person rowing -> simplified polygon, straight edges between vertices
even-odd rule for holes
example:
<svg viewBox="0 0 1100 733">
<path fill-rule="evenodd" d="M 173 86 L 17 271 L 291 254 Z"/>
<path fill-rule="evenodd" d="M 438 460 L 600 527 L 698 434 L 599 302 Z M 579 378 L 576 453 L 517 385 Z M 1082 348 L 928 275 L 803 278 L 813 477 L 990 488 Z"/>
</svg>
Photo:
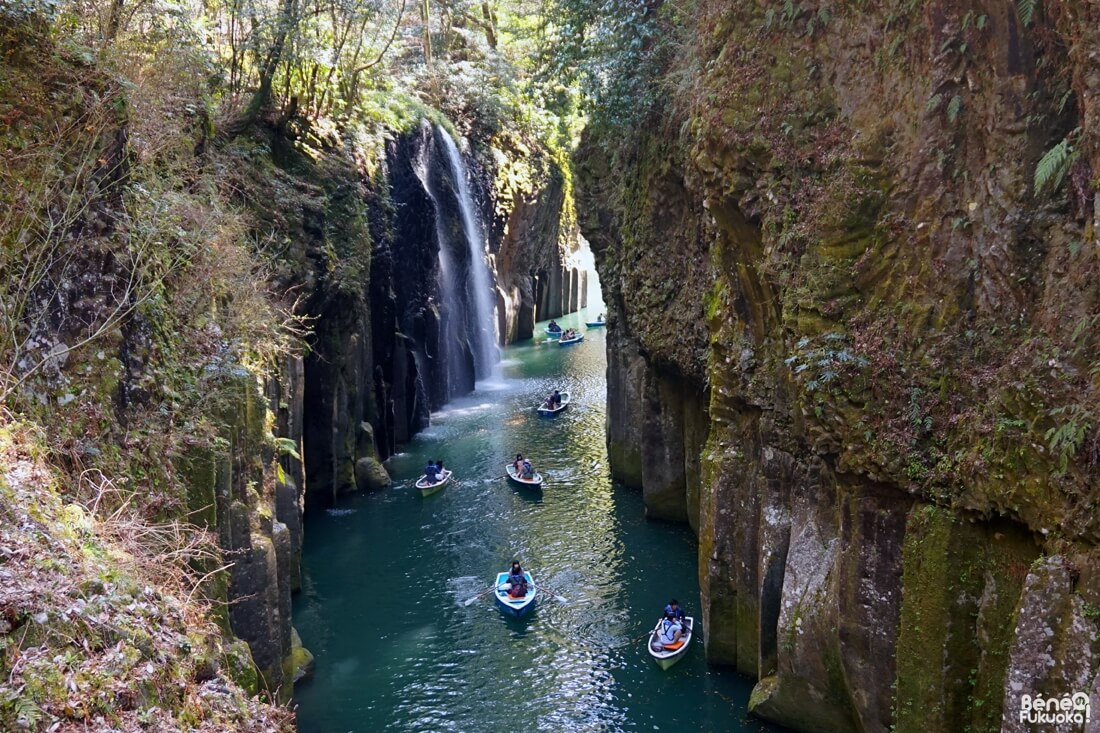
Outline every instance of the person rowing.
<svg viewBox="0 0 1100 733">
<path fill-rule="evenodd" d="M 551 320 L 546 328 L 550 332 L 559 333 L 562 331 L 561 326 L 557 324 L 555 320 Z"/>
<path fill-rule="evenodd" d="M 651 646 L 656 650 L 675 645 L 680 640 L 683 635 L 683 625 L 675 616 L 667 615 L 662 620 Z"/>
<path fill-rule="evenodd" d="M 517 598 L 526 596 L 528 591 L 528 585 L 525 574 L 518 560 L 514 560 L 511 567 L 507 581 L 509 585 L 509 595 Z"/>
</svg>

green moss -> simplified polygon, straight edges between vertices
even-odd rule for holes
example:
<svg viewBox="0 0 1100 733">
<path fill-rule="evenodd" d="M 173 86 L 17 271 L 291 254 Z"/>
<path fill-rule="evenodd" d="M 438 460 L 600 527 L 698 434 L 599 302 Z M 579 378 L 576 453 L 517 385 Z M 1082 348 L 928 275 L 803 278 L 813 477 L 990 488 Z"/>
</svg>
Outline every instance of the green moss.
<svg viewBox="0 0 1100 733">
<path fill-rule="evenodd" d="M 194 445 L 189 447 L 176 461 L 176 467 L 187 498 L 187 504 L 191 521 L 208 530 L 213 530 L 217 527 L 216 492 L 217 459 L 215 446 Z"/>
<path fill-rule="evenodd" d="M 909 515 L 903 552 L 903 601 L 897 650 L 897 677 L 895 709 L 896 731 L 956 730 L 999 731 L 1001 698 L 1007 663 L 1007 650 L 1014 626 L 1014 613 L 1028 560 L 1037 552 L 1028 539 L 1010 527 L 1001 532 L 963 522 L 949 510 L 927 505 L 914 508 Z"/>
<path fill-rule="evenodd" d="M 225 644 L 223 650 L 225 665 L 225 671 L 228 677 L 236 682 L 250 695 L 258 695 L 261 691 L 259 673 L 252 658 L 248 645 L 242 640 L 234 640 Z"/>
</svg>

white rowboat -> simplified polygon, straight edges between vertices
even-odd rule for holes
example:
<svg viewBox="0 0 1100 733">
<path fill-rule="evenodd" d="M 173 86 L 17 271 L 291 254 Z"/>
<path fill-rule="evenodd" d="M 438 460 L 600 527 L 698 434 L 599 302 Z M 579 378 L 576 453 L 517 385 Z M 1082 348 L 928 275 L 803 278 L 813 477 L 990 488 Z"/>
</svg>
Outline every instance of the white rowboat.
<svg viewBox="0 0 1100 733">
<path fill-rule="evenodd" d="M 450 470 L 443 470 L 436 482 L 430 482 L 425 474 L 420 476 L 415 485 L 419 489 L 422 496 L 427 496 L 435 493 L 443 489 L 450 480 L 453 472 Z"/>
<path fill-rule="evenodd" d="M 512 464 L 506 464 L 506 471 L 509 479 L 515 483 L 525 487 L 538 489 L 542 487 L 543 479 L 537 471 L 532 479 L 528 479 L 522 478 L 518 473 Z"/>
<path fill-rule="evenodd" d="M 559 406 L 555 408 L 548 408 L 545 401 L 537 407 L 538 413 L 543 416 L 553 416 L 563 411 L 570 404 L 570 392 L 564 391 L 560 392 L 561 402 Z"/>
<path fill-rule="evenodd" d="M 661 668 L 666 670 L 680 660 L 685 654 L 690 644 L 693 634 L 693 617 L 685 616 L 683 620 L 684 632 L 677 644 L 668 646 L 661 645 L 659 641 L 660 632 L 664 619 L 659 620 L 656 626 L 646 640 L 647 650 Z"/>
</svg>

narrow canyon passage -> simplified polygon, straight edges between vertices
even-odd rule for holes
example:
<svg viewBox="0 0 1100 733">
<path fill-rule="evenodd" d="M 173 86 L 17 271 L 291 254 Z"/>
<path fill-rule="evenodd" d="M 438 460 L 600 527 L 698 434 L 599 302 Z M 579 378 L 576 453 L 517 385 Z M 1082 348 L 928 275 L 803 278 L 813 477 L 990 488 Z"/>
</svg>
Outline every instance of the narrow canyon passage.
<svg viewBox="0 0 1100 733">
<path fill-rule="evenodd" d="M 661 730 L 768 731 L 761 722 L 744 720 L 751 680 L 706 665 L 701 643 L 667 673 L 648 657 L 643 642 L 627 643 L 649 629 L 671 595 L 679 598 L 690 612 L 700 617 L 695 538 L 686 526 L 645 520 L 641 494 L 614 485 L 608 477 L 604 434 L 606 357 L 603 331 L 590 329 L 580 347 L 564 348 L 538 338 L 504 350 L 503 379 L 480 382 L 477 392 L 448 404 L 403 451 L 388 462 L 396 486 L 387 492 L 351 496 L 332 509 L 307 515 L 302 591 L 295 603 L 295 626 L 316 658 L 315 678 L 295 688 L 302 733 L 342 733 L 346 731 L 543 730 L 594 731 Z M 487 596 L 466 607 L 462 606 L 514 558 L 520 559 L 537 580 L 568 599 L 566 605 L 542 595 L 533 614 L 522 619 L 505 618 Z M 506 461 L 519 450 L 530 457 L 548 482 L 540 497 L 500 479 Z M 442 458 L 458 480 L 440 493 L 422 498 L 412 484 L 429 458 Z M 533 406 L 556 386 L 572 391 L 572 405 L 556 419 L 539 418 Z M 585 312 L 561 320 L 566 327 L 583 323 Z"/>
</svg>

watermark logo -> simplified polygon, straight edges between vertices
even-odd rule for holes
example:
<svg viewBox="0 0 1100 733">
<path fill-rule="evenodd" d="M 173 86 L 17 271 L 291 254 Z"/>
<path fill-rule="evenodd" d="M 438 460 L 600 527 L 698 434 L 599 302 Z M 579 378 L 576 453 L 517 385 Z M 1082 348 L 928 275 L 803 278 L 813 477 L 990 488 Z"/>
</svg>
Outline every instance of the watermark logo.
<svg viewBox="0 0 1100 733">
<path fill-rule="evenodd" d="M 1036 725 L 1063 725 L 1067 724 L 1082 725 L 1090 720 L 1091 708 L 1089 695 L 1083 692 L 1076 692 L 1058 697 L 1046 697 L 1040 694 L 1033 697 L 1027 694 L 1023 695 L 1020 702 L 1019 721 Z"/>
</svg>

